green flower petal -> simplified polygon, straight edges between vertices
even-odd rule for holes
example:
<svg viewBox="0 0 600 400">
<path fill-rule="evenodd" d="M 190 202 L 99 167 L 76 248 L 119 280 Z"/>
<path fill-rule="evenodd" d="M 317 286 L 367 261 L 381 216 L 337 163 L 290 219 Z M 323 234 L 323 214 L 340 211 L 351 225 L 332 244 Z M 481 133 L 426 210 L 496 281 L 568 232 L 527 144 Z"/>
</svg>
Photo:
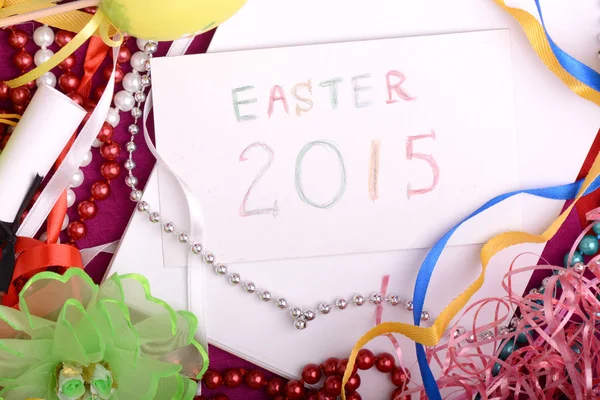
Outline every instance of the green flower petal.
<svg viewBox="0 0 600 400">
<path fill-rule="evenodd" d="M 8 400 L 22 400 L 29 397 L 48 399 L 55 399 L 55 393 L 56 379 L 55 374 L 58 361 L 50 358 L 35 365 L 18 377 L 14 379 L 4 379 L 0 380 L 0 386 L 5 388 L 0 393 L 1 396 Z"/>
<path fill-rule="evenodd" d="M 158 383 L 158 387 L 156 392 L 153 398 L 157 400 L 179 400 L 181 399 L 185 389 L 183 378 L 178 374 L 159 379 Z"/>
<path fill-rule="evenodd" d="M 98 288 L 87 274 L 82 269 L 76 268 L 70 268 L 62 275 L 50 272 L 44 272 L 34 275 L 27 283 L 24 287 L 19 296 L 19 308 L 30 321 L 32 328 L 37 328 L 35 319 L 32 316 L 43 316 L 45 320 L 53 321 L 57 320 L 66 301 L 70 299 L 76 300 L 84 306 L 84 308 L 94 302 L 97 296 Z"/>
<path fill-rule="evenodd" d="M 74 299 L 69 299 L 66 302 L 57 321 L 53 351 L 54 356 L 59 359 L 80 364 L 85 366 L 91 363 L 102 361 L 104 357 L 104 343 L 100 340 L 100 335 L 93 322 L 86 313 L 81 303 Z"/>
<path fill-rule="evenodd" d="M 152 399 L 158 387 L 158 380 L 179 373 L 181 366 L 162 362 L 142 357 L 141 356 L 134 368 L 130 363 L 130 357 L 122 351 L 118 351 L 112 352 L 107 348 L 107 358 L 110 353 L 110 359 L 109 361 L 113 376 L 118 385 L 117 393 L 124 399 Z"/>
<path fill-rule="evenodd" d="M 198 387 L 198 383 L 190 379 L 184 378 L 184 393 L 182 397 L 182 400 L 193 400 L 196 395 Z"/>
<path fill-rule="evenodd" d="M 24 373 L 29 369 L 43 360 L 51 354 L 52 344 L 52 340 L 31 340 L 8 339 L 4 340 L 0 340 L 0 381 L 4 379 L 14 379 Z"/>
</svg>

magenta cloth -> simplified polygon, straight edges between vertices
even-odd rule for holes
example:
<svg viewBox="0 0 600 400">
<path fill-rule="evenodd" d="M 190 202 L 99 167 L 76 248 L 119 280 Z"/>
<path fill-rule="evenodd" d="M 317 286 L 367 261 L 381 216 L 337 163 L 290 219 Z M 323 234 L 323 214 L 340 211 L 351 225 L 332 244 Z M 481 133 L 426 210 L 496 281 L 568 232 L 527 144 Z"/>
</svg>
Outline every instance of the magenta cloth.
<svg viewBox="0 0 600 400">
<path fill-rule="evenodd" d="M 122 166 L 121 176 L 111 184 L 112 194 L 107 200 L 98 202 L 98 215 L 86 223 L 88 227 L 88 235 L 77 243 L 80 248 L 86 248 L 113 241 L 119 240 L 123 234 L 134 208 L 134 203 L 129 200 L 129 189 L 125 184 Z M 568 251 L 581 229 L 577 216 L 573 214 L 568 219 L 566 225 L 551 242 L 554 247 L 545 249 L 543 256 L 548 262 L 561 264 L 563 255 Z M 257 367 L 250 363 L 216 348 L 210 346 L 210 368 L 223 373 L 228 368 L 243 368 L 247 370 Z M 12 63 L 11 58 L 16 51 L 9 46 L 7 40 L 9 30 L 3 29 L 0 34 L 0 79 L 5 80 L 16 77 L 19 72 Z M 136 167 L 135 173 L 140 183 L 139 187 L 144 187 L 155 161 L 142 140 L 137 140 L 138 148 L 135 154 Z M 89 197 L 92 184 L 102 178 L 99 170 L 102 160 L 97 149 L 92 149 L 94 157 L 91 164 L 83 169 L 86 181 L 75 192 L 79 201 Z M 271 398 L 263 391 L 251 390 L 243 385 L 235 389 L 222 388 L 214 391 L 204 390 L 207 398 L 220 393 L 228 395 L 230 399 L 265 400 Z M 121 145 L 122 151 L 118 161 L 121 166 L 126 157 L 124 146 L 129 138 L 126 129 L 133 119 L 129 114 L 121 113 L 121 122 L 115 132 L 114 139 Z M 112 255 L 102 254 L 95 259 L 86 269 L 95 282 L 101 282 Z M 196 39 L 189 53 L 204 53 L 212 37 L 212 32 Z M 77 65 L 73 70 L 78 76 L 82 76 L 82 65 L 85 54 L 85 47 L 77 51 Z M 168 49 L 169 43 L 160 43 L 157 56 L 163 56 Z M 34 25 L 31 23 L 22 25 L 22 29 L 31 37 Z M 78 219 L 76 207 L 69 209 L 69 217 L 71 221 Z M 101 72 L 94 78 L 94 87 L 104 83 Z M 37 50 L 31 39 L 26 49 L 33 54 Z M 133 52 L 137 51 L 135 40 L 130 39 L 127 44 Z M 10 102 L 0 102 L 0 110 L 10 110 Z M 531 286 L 539 285 L 543 276 L 535 276 Z M 58 67 L 55 71 L 57 78 L 61 73 Z M 127 72 L 131 69 L 127 64 L 123 69 Z M 275 376 L 265 371 L 268 378 Z M 108 58 L 101 70 L 109 63 Z M 328 354 L 323 354 L 323 359 L 327 358 Z M 313 360 L 317 364 L 323 360 Z M 117 91 L 122 88 L 118 84 Z M 52 49 L 56 51 L 55 44 Z M 64 233 L 62 239 L 66 240 Z"/>
</svg>

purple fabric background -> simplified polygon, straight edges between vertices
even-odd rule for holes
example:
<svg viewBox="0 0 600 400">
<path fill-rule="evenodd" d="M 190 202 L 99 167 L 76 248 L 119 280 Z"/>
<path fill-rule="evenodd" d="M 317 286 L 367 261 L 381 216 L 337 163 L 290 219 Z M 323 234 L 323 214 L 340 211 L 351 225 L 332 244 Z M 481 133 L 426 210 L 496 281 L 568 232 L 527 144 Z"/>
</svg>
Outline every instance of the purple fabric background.
<svg viewBox="0 0 600 400">
<path fill-rule="evenodd" d="M 135 205 L 128 199 L 129 191 L 124 182 L 124 174 L 122 168 L 121 176 L 111 184 L 112 194 L 109 199 L 98 203 L 99 209 L 97 217 L 87 222 L 89 230 L 87 237 L 77 242 L 81 249 L 120 239 Z M 561 263 L 563 254 L 568 250 L 581 229 L 577 216 L 573 214 L 568 220 L 566 225 L 552 241 L 552 246 L 548 246 L 542 256 L 551 263 Z M 240 359 L 217 348 L 210 347 L 211 368 L 221 372 L 228 368 L 243 368 L 248 370 L 256 367 L 250 363 Z M 0 30 L 0 79 L 5 80 L 16 77 L 19 72 L 13 65 L 11 59 L 15 51 L 7 44 L 8 30 Z M 78 201 L 88 197 L 92 184 L 102 178 L 99 170 L 102 160 L 97 149 L 92 149 L 94 159 L 88 167 L 84 168 L 85 182 L 75 190 Z M 135 173 L 140 182 L 140 187 L 144 187 L 155 161 L 141 139 L 135 156 L 137 166 Z M 226 394 L 232 399 L 241 399 L 256 400 L 269 398 L 264 392 L 251 390 L 243 385 L 235 390 L 225 388 L 214 391 L 204 390 L 207 397 L 220 393 Z M 121 113 L 121 123 L 115 131 L 114 139 L 122 146 L 122 153 L 118 160 L 121 165 L 126 157 L 124 145 L 128 138 L 126 128 L 133 119 L 129 114 Z M 86 270 L 96 282 L 100 282 L 111 258 L 110 254 L 102 254 L 91 263 Z M 200 53 L 205 51 L 212 37 L 212 32 L 196 39 L 189 53 Z M 85 46 L 77 52 L 77 67 L 73 70 L 78 76 L 82 76 L 82 65 L 85 54 Z M 158 56 L 164 55 L 168 49 L 169 43 L 160 43 Z M 20 27 L 31 36 L 35 25 L 28 23 Z M 76 206 L 68 210 L 71 221 L 77 219 Z M 94 87 L 105 83 L 100 72 L 94 81 Z M 131 39 L 127 44 L 133 52 L 137 51 L 135 40 Z M 543 276 L 536 275 L 530 286 L 538 285 Z M 34 54 L 36 47 L 31 40 L 26 49 Z M 0 102 L 0 109 L 10 109 L 10 102 Z M 123 65 L 125 72 L 130 70 L 129 65 Z M 57 77 L 61 74 L 60 69 L 55 69 Z M 268 378 L 274 375 L 265 371 Z M 108 65 L 110 60 L 106 59 L 104 65 Z M 67 239 L 63 234 L 62 240 Z M 119 84 L 116 91 L 120 90 Z M 56 51 L 55 45 L 52 49 Z M 324 354 L 323 359 L 328 356 Z"/>
</svg>

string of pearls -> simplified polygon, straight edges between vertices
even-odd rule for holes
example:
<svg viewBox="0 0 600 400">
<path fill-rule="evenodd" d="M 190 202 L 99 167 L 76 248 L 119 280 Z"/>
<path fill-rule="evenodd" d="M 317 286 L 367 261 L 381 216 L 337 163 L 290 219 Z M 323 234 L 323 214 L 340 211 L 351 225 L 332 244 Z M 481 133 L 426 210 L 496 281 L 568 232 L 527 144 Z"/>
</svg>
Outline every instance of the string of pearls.
<svg viewBox="0 0 600 400">
<path fill-rule="evenodd" d="M 137 203 L 137 210 L 148 215 L 149 221 L 155 224 L 160 224 L 165 232 L 174 236 L 179 243 L 186 245 L 193 254 L 202 258 L 204 264 L 213 268 L 217 276 L 223 277 L 234 287 L 241 287 L 246 293 L 256 295 L 260 301 L 274 304 L 278 309 L 288 312 L 296 329 L 301 330 L 305 329 L 310 321 L 314 320 L 319 315 L 326 315 L 335 310 L 344 310 L 351 304 L 358 307 L 368 304 L 377 306 L 383 303 L 393 306 L 402 306 L 408 311 L 413 311 L 413 304 L 411 300 L 401 300 L 396 294 L 384 295 L 377 292 L 367 295 L 357 294 L 348 299 L 340 297 L 332 302 L 322 302 L 315 308 L 301 308 L 293 306 L 284 298 L 273 295 L 269 290 L 259 289 L 253 281 L 243 281 L 239 273 L 229 271 L 228 266 L 221 263 L 217 263 L 214 255 L 205 249 L 198 243 L 190 243 L 190 236 L 184 232 L 178 232 L 174 223 L 163 219 L 160 213 L 152 210 L 148 201 L 142 201 L 143 191 L 137 188 L 138 181 L 133 172 L 136 166 L 132 155 L 136 150 L 135 138 L 141 130 L 137 122 L 142 115 L 141 106 L 146 97 L 143 91 L 151 85 L 150 62 L 158 47 L 156 42 L 138 40 L 138 47 L 144 51 L 136 53 L 132 56 L 132 67 L 135 63 L 134 69 L 142 73 L 142 66 L 146 73 L 141 76 L 142 89 L 134 94 L 135 104 L 130 107 L 134 122 L 127 128 L 132 137 L 126 146 L 129 156 L 123 165 L 128 172 L 126 179 L 127 185 L 131 187 L 130 199 Z M 425 310 L 421 314 L 421 320 L 426 323 L 432 319 L 430 313 Z M 130 105 L 131 101 L 128 97 L 123 100 L 125 104 Z M 120 91 L 115 97 L 121 99 Z"/>
</svg>

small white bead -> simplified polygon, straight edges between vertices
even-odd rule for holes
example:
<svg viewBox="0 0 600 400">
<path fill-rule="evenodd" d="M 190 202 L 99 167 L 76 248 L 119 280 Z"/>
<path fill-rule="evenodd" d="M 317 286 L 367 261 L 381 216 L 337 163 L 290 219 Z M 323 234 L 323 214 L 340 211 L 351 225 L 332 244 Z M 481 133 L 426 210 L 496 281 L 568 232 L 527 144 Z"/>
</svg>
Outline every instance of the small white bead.
<svg viewBox="0 0 600 400">
<path fill-rule="evenodd" d="M 137 119 L 138 118 L 142 115 L 142 112 L 140 108 L 138 107 L 133 107 L 131 110 L 131 115 L 135 118 Z"/>
<path fill-rule="evenodd" d="M 187 243 L 189 241 L 189 237 L 188 235 L 184 233 L 180 233 L 178 236 L 178 241 L 181 243 Z"/>
<path fill-rule="evenodd" d="M 345 309 L 347 306 L 347 302 L 345 299 L 341 298 L 335 301 L 335 307 L 341 310 Z"/>
<path fill-rule="evenodd" d="M 51 58 L 54 54 L 53 50 L 47 49 L 40 49 L 35 53 L 34 58 L 34 62 L 36 66 L 39 66 L 43 64 Z"/>
<path fill-rule="evenodd" d="M 331 305 L 330 305 L 326 303 L 321 303 L 318 307 L 318 311 L 322 314 L 328 314 L 331 310 Z"/>
<path fill-rule="evenodd" d="M 39 87 L 43 85 L 46 85 L 51 87 L 55 87 L 57 82 L 57 78 L 56 77 L 51 71 L 48 71 L 38 78 L 36 79 L 36 83 L 37 87 Z"/>
<path fill-rule="evenodd" d="M 215 260 L 215 256 L 211 253 L 207 253 L 205 254 L 204 255 L 204 262 L 209 265 L 211 265 L 213 264 Z"/>
<path fill-rule="evenodd" d="M 130 171 L 134 169 L 135 169 L 136 165 L 134 161 L 131 159 L 127 159 L 124 163 L 125 170 L 126 169 Z"/>
<path fill-rule="evenodd" d="M 263 301 L 267 302 L 271 300 L 271 293 L 268 291 L 263 291 L 259 293 L 259 298 Z"/>
<path fill-rule="evenodd" d="M 113 128 L 117 127 L 120 121 L 120 117 L 119 113 L 116 109 L 111 107 L 108 111 L 106 118 L 106 122 L 108 122 Z"/>
<path fill-rule="evenodd" d="M 297 330 L 302 330 L 306 329 L 307 325 L 307 323 L 305 319 L 303 318 L 299 318 L 294 321 L 294 325 Z"/>
<path fill-rule="evenodd" d="M 76 196 L 75 192 L 72 189 L 68 188 L 67 189 L 67 205 L 68 207 L 72 207 L 74 204 L 76 200 Z"/>
<path fill-rule="evenodd" d="M 33 39 L 36 45 L 40 47 L 46 47 L 51 46 L 54 40 L 54 34 L 53 30 L 49 27 L 44 25 L 39 27 L 34 31 L 33 35 Z"/>
<path fill-rule="evenodd" d="M 145 44 L 143 51 L 148 54 L 154 54 L 158 49 L 158 44 L 152 41 L 149 41 L 149 42 Z"/>
<path fill-rule="evenodd" d="M 92 152 L 90 151 L 88 151 L 85 155 L 83 160 L 82 161 L 80 166 L 82 167 L 86 167 L 87 166 L 92 162 L 93 156 Z"/>
<path fill-rule="evenodd" d="M 280 298 L 276 300 L 276 306 L 281 309 L 287 309 L 288 305 L 287 301 L 283 298 Z"/>
<path fill-rule="evenodd" d="M 84 175 L 83 173 L 79 168 L 74 174 L 70 181 L 70 185 L 73 189 L 74 188 L 80 187 L 84 180 Z"/>
<path fill-rule="evenodd" d="M 421 320 L 424 321 L 428 321 L 430 319 L 430 315 L 429 312 L 424 310 L 423 312 L 422 310 L 421 316 Z"/>
<path fill-rule="evenodd" d="M 144 72 L 146 71 L 145 67 L 145 63 L 148 59 L 146 54 L 144 52 L 140 51 L 135 53 L 131 56 L 131 58 L 130 63 L 132 68 L 137 71 L 140 72 Z"/>
<path fill-rule="evenodd" d="M 172 222 L 168 222 L 163 225 L 163 228 L 166 233 L 173 233 L 175 230 L 175 226 Z"/>
<path fill-rule="evenodd" d="M 138 178 L 132 175 L 130 175 L 126 177 L 125 181 L 126 185 L 133 188 L 133 187 L 137 186 L 138 182 Z"/>
<path fill-rule="evenodd" d="M 144 51 L 146 43 L 150 42 L 147 40 L 142 39 L 138 39 L 137 38 L 136 43 L 137 46 L 140 51 Z"/>
<path fill-rule="evenodd" d="M 238 273 L 234 273 L 229 275 L 229 281 L 231 285 L 237 286 L 240 282 L 241 279 L 239 274 Z"/>
<path fill-rule="evenodd" d="M 97 148 L 101 147 L 104 143 L 98 140 L 99 139 L 94 139 L 94 142 L 92 143 L 92 147 Z"/>
<path fill-rule="evenodd" d="M 134 152 L 137 148 L 137 144 L 136 146 L 135 142 L 128 142 L 126 145 L 126 150 L 129 152 Z"/>
<path fill-rule="evenodd" d="M 70 221 L 69 220 L 68 214 L 67 216 L 66 214 L 63 220 L 63 223 L 61 227 L 61 230 L 65 230 L 68 226 Z"/>
<path fill-rule="evenodd" d="M 132 192 L 130 194 L 130 200 L 135 201 L 133 202 L 138 202 L 142 199 L 143 195 L 143 192 L 139 190 L 132 190 Z"/>
<path fill-rule="evenodd" d="M 154 212 L 149 215 L 150 222 L 156 223 L 160 222 L 160 215 L 158 212 Z M 138 209 L 140 209 L 139 207 L 138 205 Z"/>
<path fill-rule="evenodd" d="M 142 88 L 141 80 L 139 74 L 135 72 L 128 72 L 124 77 L 122 83 L 124 89 L 128 92 L 133 94 L 141 90 Z"/>
<path fill-rule="evenodd" d="M 222 276 L 226 274 L 227 274 L 227 266 L 223 264 L 217 264 L 215 267 L 215 273 L 218 275 Z"/>
<path fill-rule="evenodd" d="M 116 93 L 113 100 L 116 108 L 122 111 L 126 112 L 130 111 L 134 108 L 135 104 L 135 100 L 132 94 L 125 90 L 123 90 Z"/>
<path fill-rule="evenodd" d="M 361 295 L 354 295 L 352 301 L 356 306 L 362 306 L 365 302 L 365 300 L 363 296 Z"/>
<path fill-rule="evenodd" d="M 146 96 L 144 92 L 141 90 L 135 93 L 134 97 L 137 102 L 143 102 L 146 100 Z M 140 86 L 141 84 L 141 79 L 140 81 Z"/>
<path fill-rule="evenodd" d="M 409 300 L 404 303 L 406 311 L 413 311 L 414 307 L 413 302 Z"/>
<path fill-rule="evenodd" d="M 142 86 L 146 87 L 150 85 L 151 84 L 151 80 L 150 75 L 147 74 L 142 76 L 141 79 Z"/>
</svg>

